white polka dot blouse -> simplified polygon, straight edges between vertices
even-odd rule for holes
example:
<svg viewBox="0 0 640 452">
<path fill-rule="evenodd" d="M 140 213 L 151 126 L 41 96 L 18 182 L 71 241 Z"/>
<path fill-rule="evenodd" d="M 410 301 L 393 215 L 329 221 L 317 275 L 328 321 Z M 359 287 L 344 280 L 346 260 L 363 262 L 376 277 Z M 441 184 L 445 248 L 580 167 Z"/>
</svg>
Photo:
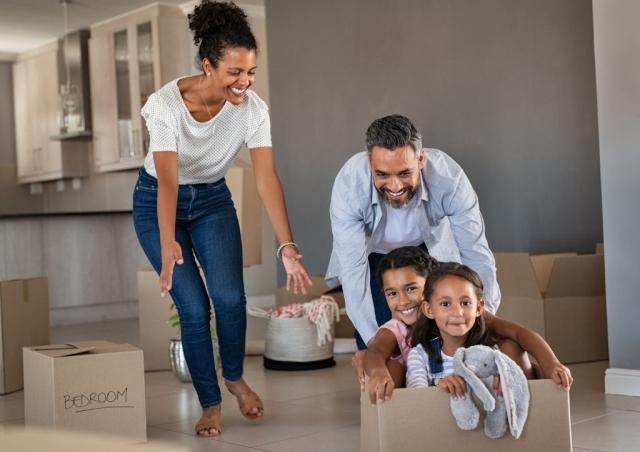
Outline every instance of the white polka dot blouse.
<svg viewBox="0 0 640 452">
<path fill-rule="evenodd" d="M 179 177 L 179 184 L 213 183 L 224 177 L 243 144 L 250 149 L 261 147 L 271 147 L 270 119 L 267 104 L 254 92 L 248 89 L 243 103 L 237 106 L 226 102 L 218 114 L 208 121 L 200 122 L 194 119 L 188 110 L 181 96 L 176 79 L 168 83 L 150 96 L 141 111 L 150 134 L 150 145 L 144 163 L 145 170 L 153 177 L 157 177 L 153 159 L 153 151 L 173 151 L 178 153 Z"/>
</svg>

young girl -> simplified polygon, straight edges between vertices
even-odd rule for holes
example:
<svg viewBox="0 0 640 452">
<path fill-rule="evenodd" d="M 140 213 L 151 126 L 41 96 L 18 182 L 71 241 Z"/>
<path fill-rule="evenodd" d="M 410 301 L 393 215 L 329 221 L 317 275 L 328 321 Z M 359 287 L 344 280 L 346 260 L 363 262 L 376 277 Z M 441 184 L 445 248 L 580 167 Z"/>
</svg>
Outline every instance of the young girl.
<svg viewBox="0 0 640 452">
<path fill-rule="evenodd" d="M 423 299 L 423 293 L 427 276 L 437 267 L 438 263 L 419 247 L 409 246 L 393 250 L 382 259 L 378 267 L 378 276 L 392 314 L 392 320 L 380 327 L 376 335 L 369 343 L 364 358 L 364 369 L 368 378 L 367 391 L 372 403 L 389 399 L 394 388 L 404 386 L 407 359 L 411 348 L 411 329 L 418 320 Z M 571 378 L 569 371 L 559 362 L 547 344 L 539 335 L 516 324 L 497 317 L 484 310 L 482 314 L 487 329 L 502 338 L 501 349 L 526 369 L 527 378 L 533 378 L 533 372 L 525 350 L 536 358 L 544 376 L 549 378 L 566 387 L 570 384 Z M 436 369 L 443 364 L 434 360 L 432 367 Z M 439 347 L 437 342 L 432 346 Z"/>
<path fill-rule="evenodd" d="M 458 348 L 481 344 L 498 347 L 520 365 L 528 378 L 532 377 L 530 364 L 522 359 L 522 354 L 513 354 L 511 347 L 504 347 L 504 342 L 493 336 L 487 328 L 484 313 L 483 287 L 480 277 L 467 266 L 456 263 L 443 263 L 428 276 L 424 292 L 424 301 L 421 306 L 421 316 L 414 325 L 412 332 L 412 343 L 416 346 L 411 350 L 407 363 L 407 387 L 438 386 L 456 397 L 465 397 L 466 387 L 463 378 L 453 374 L 453 355 Z M 566 389 L 570 387 L 572 380 L 569 370 L 557 362 L 553 367 L 553 379 Z M 540 356 L 544 359 L 550 359 L 547 355 L 550 351 L 548 345 L 540 338 L 541 343 L 534 344 L 532 354 Z M 435 370 L 433 363 L 439 364 Z M 496 386 L 500 383 L 496 380 Z"/>
</svg>

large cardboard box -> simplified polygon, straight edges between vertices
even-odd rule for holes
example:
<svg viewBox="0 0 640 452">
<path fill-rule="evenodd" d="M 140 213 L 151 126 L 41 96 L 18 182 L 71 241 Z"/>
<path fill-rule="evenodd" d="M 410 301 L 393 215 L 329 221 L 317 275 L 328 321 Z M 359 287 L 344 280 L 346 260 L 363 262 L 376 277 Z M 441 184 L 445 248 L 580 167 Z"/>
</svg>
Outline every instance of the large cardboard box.
<svg viewBox="0 0 640 452">
<path fill-rule="evenodd" d="M 547 340 L 562 363 L 575 363 L 608 359 L 608 352 L 603 255 L 578 255 L 570 253 L 530 256 L 525 253 L 496 253 L 497 274 L 502 293 L 502 301 L 497 315 L 521 324 L 538 332 Z"/>
<path fill-rule="evenodd" d="M 47 278 L 43 278 L 20 279 L 5 281 L 0 281 L 0 395 L 23 389 L 23 360 L 22 347 L 49 344 L 49 311 Z"/>
<path fill-rule="evenodd" d="M 170 309 L 172 302 L 170 295 L 161 298 L 159 286 L 159 275 L 152 269 L 138 271 L 137 276 L 139 312 L 139 331 L 140 345 L 144 353 L 144 371 L 171 370 L 169 358 L 169 344 L 171 339 L 180 337 L 179 327 L 171 327 L 168 320 L 174 311 Z"/>
<path fill-rule="evenodd" d="M 437 388 L 401 389 L 395 390 L 390 400 L 372 407 L 365 392 L 361 401 L 361 452 L 449 452 L 453 449 L 462 449 L 469 452 L 572 452 L 572 446 L 569 401 L 569 393 L 560 389 L 550 380 L 529 381 L 531 400 L 528 418 L 522 436 L 516 440 L 508 433 L 503 438 L 495 440 L 487 438 L 483 431 L 483 419 L 474 431 L 463 431 L 458 429 L 450 412 L 448 394 Z"/>
<path fill-rule="evenodd" d="M 89 341 L 66 344 L 24 348 L 25 416 L 25 425 L 32 426 L 60 428 L 116 435 L 125 442 L 145 442 L 146 438 L 145 388 L 142 350 L 128 344 L 116 344 L 105 341 Z"/>
<path fill-rule="evenodd" d="M 262 233 L 262 204 L 257 189 L 253 171 L 251 165 L 240 159 L 236 159 L 233 165 L 228 171 L 225 178 L 228 187 L 232 195 L 233 201 L 236 209 L 241 231 L 243 254 L 243 265 L 246 267 L 253 265 L 257 265 L 261 263 L 261 255 L 262 245 L 261 241 Z"/>
<path fill-rule="evenodd" d="M 295 294 L 286 290 L 286 287 L 281 287 L 276 290 L 276 306 L 278 307 L 293 303 L 304 303 L 312 300 L 318 298 L 323 295 L 328 295 L 334 298 L 340 308 L 345 308 L 345 302 L 344 295 L 340 286 L 332 289 L 325 282 L 323 276 L 311 276 L 313 285 L 307 289 L 307 294 Z M 336 323 L 335 328 L 335 338 L 346 338 L 353 339 L 355 330 L 353 325 L 346 314 L 342 314 L 340 318 L 340 322 Z"/>
<path fill-rule="evenodd" d="M 145 371 L 171 370 L 169 355 L 169 344 L 171 339 L 180 338 L 180 327 L 172 327 L 168 321 L 170 316 L 177 312 L 171 309 L 172 300 L 170 295 L 161 298 L 159 287 L 159 275 L 152 269 L 138 271 L 137 275 L 139 310 L 139 323 L 140 345 L 144 353 L 144 367 Z M 211 323 L 211 329 L 215 328 L 215 319 L 212 314 Z"/>
</svg>

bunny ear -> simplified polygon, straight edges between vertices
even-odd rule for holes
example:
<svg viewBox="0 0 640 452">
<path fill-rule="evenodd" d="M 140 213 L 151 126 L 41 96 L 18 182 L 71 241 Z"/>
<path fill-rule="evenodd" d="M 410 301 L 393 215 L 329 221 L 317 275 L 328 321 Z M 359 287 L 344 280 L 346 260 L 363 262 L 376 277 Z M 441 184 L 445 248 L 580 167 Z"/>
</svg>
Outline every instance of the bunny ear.
<svg viewBox="0 0 640 452">
<path fill-rule="evenodd" d="M 466 353 L 466 348 L 460 348 L 455 351 L 453 362 L 454 373 L 460 376 L 464 379 L 468 386 L 476 395 L 482 403 L 485 410 L 488 411 L 493 411 L 495 408 L 495 399 L 479 377 L 470 369 L 466 365 L 464 361 Z"/>
<path fill-rule="evenodd" d="M 523 431 L 527 417 L 530 399 L 530 395 L 527 380 L 523 372 L 517 364 L 510 358 L 502 352 L 495 350 L 495 360 L 501 380 L 502 393 L 506 408 L 510 431 L 515 438 L 519 438 Z"/>
</svg>

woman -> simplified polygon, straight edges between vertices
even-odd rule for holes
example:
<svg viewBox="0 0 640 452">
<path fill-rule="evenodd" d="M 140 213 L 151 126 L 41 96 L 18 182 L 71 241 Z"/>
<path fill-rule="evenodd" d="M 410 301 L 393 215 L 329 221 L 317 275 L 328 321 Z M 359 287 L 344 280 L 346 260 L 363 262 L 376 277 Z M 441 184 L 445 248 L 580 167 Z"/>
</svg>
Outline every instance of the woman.
<svg viewBox="0 0 640 452">
<path fill-rule="evenodd" d="M 249 88 L 255 79 L 257 46 L 244 12 L 233 4 L 203 0 L 189 16 L 189 27 L 193 32 L 203 71 L 200 75 L 183 77 L 169 83 L 150 96 L 142 110 L 150 135 L 149 151 L 134 191 L 133 216 L 136 232 L 142 248 L 160 277 L 161 294 L 171 293 L 180 317 L 181 335 L 184 352 L 203 413 L 195 428 L 198 435 L 215 436 L 220 434 L 221 395 L 214 369 L 209 323 L 210 319 L 209 297 L 195 261 L 202 267 L 215 312 L 223 375 L 227 388 L 237 399 L 242 414 L 251 420 L 263 416 L 263 403 L 242 378 L 246 327 L 245 298 L 242 274 L 242 250 L 238 220 L 224 177 L 242 145 L 246 144 L 250 150 L 258 189 L 280 245 L 277 254 L 282 260 L 287 274 L 287 288 L 305 293 L 305 284 L 312 284 L 291 235 L 282 188 L 274 168 L 268 110 L 264 102 Z"/>
</svg>

